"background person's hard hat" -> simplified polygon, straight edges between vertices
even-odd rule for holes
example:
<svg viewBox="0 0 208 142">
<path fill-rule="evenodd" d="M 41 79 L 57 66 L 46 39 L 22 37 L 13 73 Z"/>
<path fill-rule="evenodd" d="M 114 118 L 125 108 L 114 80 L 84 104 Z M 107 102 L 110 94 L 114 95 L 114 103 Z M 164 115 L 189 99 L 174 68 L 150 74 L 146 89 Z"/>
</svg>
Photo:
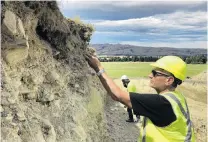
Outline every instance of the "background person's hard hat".
<svg viewBox="0 0 208 142">
<path fill-rule="evenodd" d="M 127 87 L 127 91 L 130 92 L 136 92 L 136 86 L 131 82 L 130 82 Z"/>
<path fill-rule="evenodd" d="M 171 73 L 177 78 L 183 81 L 185 80 L 186 76 L 186 69 L 187 71 L 186 63 L 180 58 L 176 56 L 165 56 L 163 57 L 155 62 L 156 63 L 151 64 L 151 66 L 157 67 L 165 70 Z"/>
<path fill-rule="evenodd" d="M 125 75 L 124 74 L 121 78 L 121 80 L 128 80 L 129 78 Z"/>
</svg>

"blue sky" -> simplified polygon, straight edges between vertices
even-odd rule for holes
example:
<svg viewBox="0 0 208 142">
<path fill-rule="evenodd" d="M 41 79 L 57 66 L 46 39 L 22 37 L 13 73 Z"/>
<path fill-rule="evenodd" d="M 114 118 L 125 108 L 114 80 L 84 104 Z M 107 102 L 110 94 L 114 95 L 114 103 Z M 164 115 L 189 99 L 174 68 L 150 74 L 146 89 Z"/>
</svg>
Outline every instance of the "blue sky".
<svg viewBox="0 0 208 142">
<path fill-rule="evenodd" d="M 64 16 L 71 18 L 79 16 L 85 23 L 93 24 L 96 30 L 93 34 L 91 40 L 90 44 L 103 43 L 115 43 L 136 45 L 140 46 L 163 47 L 190 48 L 207 48 L 207 1 L 138 1 L 119 1 L 115 0 L 111 1 L 72 1 L 58 1 L 58 4 Z"/>
</svg>

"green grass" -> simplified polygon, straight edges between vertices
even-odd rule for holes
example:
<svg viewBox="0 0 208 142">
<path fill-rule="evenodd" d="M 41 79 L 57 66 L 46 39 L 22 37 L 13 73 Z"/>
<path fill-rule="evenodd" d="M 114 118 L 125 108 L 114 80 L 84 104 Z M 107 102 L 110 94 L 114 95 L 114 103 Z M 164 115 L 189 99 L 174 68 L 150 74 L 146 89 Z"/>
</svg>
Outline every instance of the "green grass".
<svg viewBox="0 0 208 142">
<path fill-rule="evenodd" d="M 100 64 L 102 64 L 106 71 L 109 76 L 113 78 L 119 78 L 123 75 L 125 74 L 131 78 L 140 77 L 147 77 L 151 71 L 152 69 L 152 68 L 149 64 L 151 63 L 147 62 L 103 62 Z M 188 64 L 187 69 L 187 76 L 191 77 L 196 75 L 206 70 L 207 68 L 207 64 Z"/>
<path fill-rule="evenodd" d="M 196 75 L 202 72 L 207 70 L 207 64 L 188 64 L 187 69 L 187 76 L 190 76 L 191 77 Z"/>
</svg>

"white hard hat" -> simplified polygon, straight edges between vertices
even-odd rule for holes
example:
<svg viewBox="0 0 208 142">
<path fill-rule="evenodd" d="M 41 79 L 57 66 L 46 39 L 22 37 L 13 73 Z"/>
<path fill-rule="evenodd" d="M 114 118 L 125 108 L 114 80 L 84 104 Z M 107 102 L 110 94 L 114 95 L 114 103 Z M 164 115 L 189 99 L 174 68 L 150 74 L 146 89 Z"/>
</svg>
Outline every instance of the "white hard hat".
<svg viewBox="0 0 208 142">
<path fill-rule="evenodd" d="M 127 80 L 129 78 L 125 75 L 124 74 L 121 78 L 121 80 Z"/>
</svg>

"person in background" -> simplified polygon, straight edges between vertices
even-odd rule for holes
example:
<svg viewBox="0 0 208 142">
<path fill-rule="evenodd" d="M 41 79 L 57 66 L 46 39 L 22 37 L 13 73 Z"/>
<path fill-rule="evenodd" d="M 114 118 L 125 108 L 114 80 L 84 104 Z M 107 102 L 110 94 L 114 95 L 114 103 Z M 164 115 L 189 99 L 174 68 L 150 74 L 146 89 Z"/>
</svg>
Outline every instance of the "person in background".
<svg viewBox="0 0 208 142">
<path fill-rule="evenodd" d="M 130 79 L 125 75 L 124 74 L 121 78 L 121 80 L 123 84 L 124 87 L 128 89 L 126 90 L 129 92 L 136 92 L 136 87 L 131 81 L 130 83 Z M 134 122 L 133 113 L 131 108 L 127 107 L 127 110 L 129 118 L 125 121 L 127 122 Z M 140 118 L 140 116 L 138 115 L 136 115 L 137 119 L 138 122 Z"/>
</svg>

